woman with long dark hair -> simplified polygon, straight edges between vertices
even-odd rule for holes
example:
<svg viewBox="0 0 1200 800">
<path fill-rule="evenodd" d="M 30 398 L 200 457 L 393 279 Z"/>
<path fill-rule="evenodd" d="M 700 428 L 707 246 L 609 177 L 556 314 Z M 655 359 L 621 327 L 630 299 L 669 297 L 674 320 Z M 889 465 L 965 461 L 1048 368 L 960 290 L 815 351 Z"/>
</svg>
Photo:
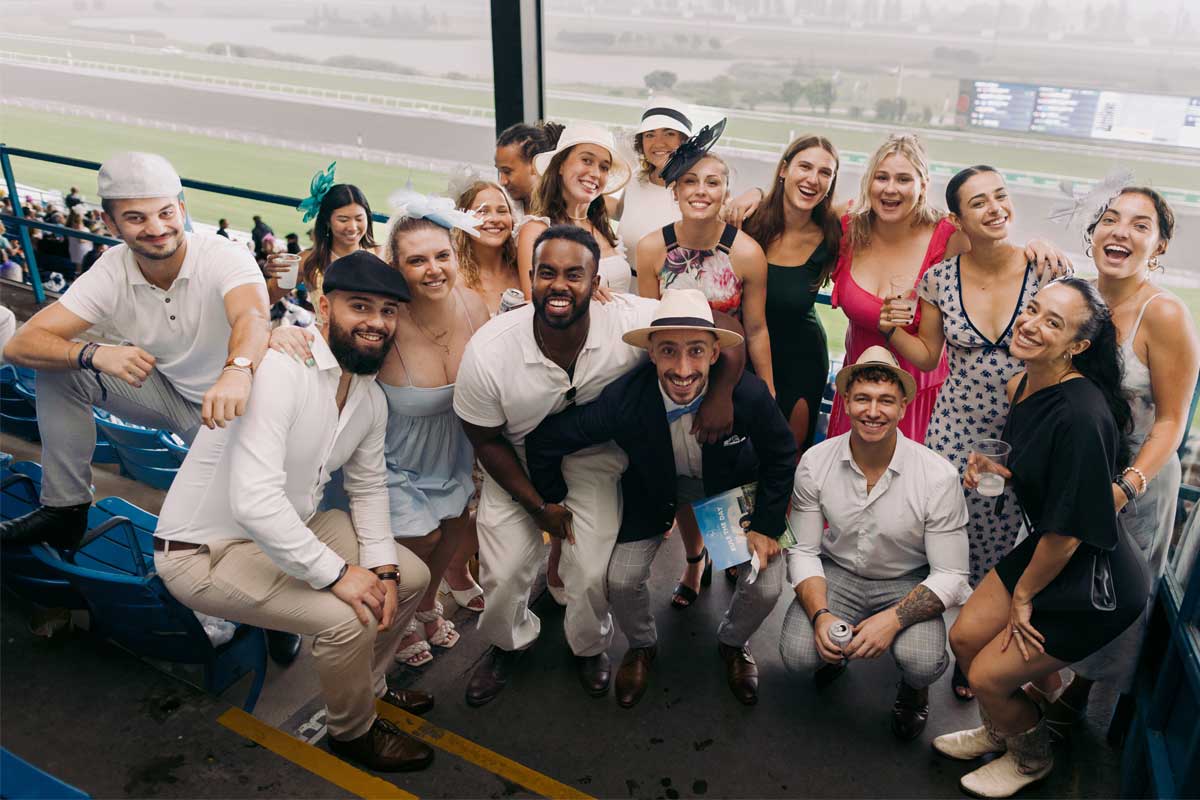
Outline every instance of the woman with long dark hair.
<svg viewBox="0 0 1200 800">
<path fill-rule="evenodd" d="M 1127 187 L 1105 205 L 1087 229 L 1087 243 L 1099 276 L 1095 285 L 1113 313 L 1124 363 L 1123 387 L 1132 406 L 1134 425 L 1131 437 L 1134 458 L 1112 485 L 1113 501 L 1129 533 L 1146 558 L 1153 588 L 1166 568 L 1168 548 L 1174 524 L 1181 471 L 1177 450 L 1188 428 L 1188 414 L 1200 364 L 1200 352 L 1195 323 L 1186 305 L 1177 296 L 1155 285 L 1151 278 L 1174 233 L 1175 219 L 1172 209 L 1157 191 L 1143 187 Z M 1093 681 L 1103 681 L 1124 693 L 1130 690 L 1148 619 L 1148 614 L 1105 648 L 1072 667 L 1075 677 L 1047 713 L 1055 732 L 1065 735 L 1084 715 Z"/>
<path fill-rule="evenodd" d="M 960 779 L 964 790 L 982 797 L 1007 797 L 1049 774 L 1054 764 L 1048 728 L 1039 708 L 1021 689 L 1102 648 L 1144 614 L 1149 582 L 1146 564 L 1133 539 L 1119 524 L 1111 485 L 1129 464 L 1132 413 L 1122 387 L 1122 358 L 1110 312 L 1096 288 L 1082 279 L 1066 278 L 1048 283 L 1018 316 L 1010 351 L 1025 363 L 1025 372 L 1010 379 L 1011 407 L 1002 437 L 1012 448 L 1007 469 L 972 453 L 964 478 L 966 488 L 977 488 L 981 473 L 996 473 L 1011 481 L 1028 523 L 1029 536 L 988 573 L 965 605 L 950 633 L 950 642 L 978 700 L 983 726 L 937 737 L 933 747 L 951 758 L 970 760 L 994 753 L 1005 754 Z"/>
<path fill-rule="evenodd" d="M 922 371 L 936 368 L 945 347 L 950 371 L 936 401 L 924 443 L 963 471 L 972 441 L 998 438 L 1008 413 L 1007 381 L 1021 369 L 1021 362 L 1009 352 L 1015 322 L 1023 306 L 1036 295 L 1040 284 L 1036 269 L 1022 248 L 1008 239 L 1016 212 L 1003 177 L 991 166 L 980 165 L 961 170 L 947 184 L 946 199 L 950 220 L 969 242 L 969 250 L 928 269 L 919 285 L 920 323 L 915 335 L 904 328 L 913 322 L 913 307 L 891 297 L 880 308 L 879 330 L 894 350 Z M 1019 509 L 1009 490 L 1003 505 L 969 490 L 965 492 L 969 511 L 970 583 L 973 588 L 1012 547 L 1020 529 Z M 956 663 L 952 687 L 958 699 L 971 699 L 966 677 Z"/>
<path fill-rule="evenodd" d="M 829 361 L 826 333 L 814 309 L 819 289 L 828 282 L 840 247 L 841 227 L 834 206 L 839 160 L 837 150 L 827 138 L 806 134 L 789 143 L 776 167 L 774 182 L 756 211 L 744 222 L 742 229 L 764 249 L 768 264 L 766 314 L 777 403 L 787 419 L 802 453 L 813 441 L 821 397 L 828 379 Z"/>
</svg>

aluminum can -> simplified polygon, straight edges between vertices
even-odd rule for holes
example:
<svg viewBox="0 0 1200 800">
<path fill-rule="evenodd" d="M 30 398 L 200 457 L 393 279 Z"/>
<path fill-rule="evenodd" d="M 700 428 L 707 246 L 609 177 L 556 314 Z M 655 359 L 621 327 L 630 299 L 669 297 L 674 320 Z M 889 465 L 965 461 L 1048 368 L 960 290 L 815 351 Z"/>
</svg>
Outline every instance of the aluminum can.
<svg viewBox="0 0 1200 800">
<path fill-rule="evenodd" d="M 838 620 L 831 625 L 828 632 L 828 637 L 834 645 L 841 649 L 850 643 L 853 637 L 853 633 L 850 625 L 844 621 Z"/>
<path fill-rule="evenodd" d="M 499 307 L 499 313 L 503 313 L 526 304 L 526 300 L 524 294 L 520 289 L 512 288 L 508 288 L 502 295 Z"/>
</svg>

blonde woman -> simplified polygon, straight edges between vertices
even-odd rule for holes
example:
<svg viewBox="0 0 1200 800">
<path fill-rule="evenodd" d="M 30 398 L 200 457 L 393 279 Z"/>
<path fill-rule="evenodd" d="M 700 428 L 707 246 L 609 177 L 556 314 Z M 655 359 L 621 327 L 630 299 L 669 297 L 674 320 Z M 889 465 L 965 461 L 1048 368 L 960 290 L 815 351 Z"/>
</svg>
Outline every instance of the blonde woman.
<svg viewBox="0 0 1200 800">
<path fill-rule="evenodd" d="M 457 207 L 472 214 L 481 220 L 477 238 L 458 230 L 453 231 L 452 236 L 459 265 L 459 274 L 465 287 L 479 295 L 493 317 L 498 312 L 502 294 L 509 288 L 521 289 L 521 282 L 518 276 L 516 244 L 513 237 L 514 219 L 507 195 L 497 183 L 479 180 L 469 185 L 457 198 Z"/>
</svg>

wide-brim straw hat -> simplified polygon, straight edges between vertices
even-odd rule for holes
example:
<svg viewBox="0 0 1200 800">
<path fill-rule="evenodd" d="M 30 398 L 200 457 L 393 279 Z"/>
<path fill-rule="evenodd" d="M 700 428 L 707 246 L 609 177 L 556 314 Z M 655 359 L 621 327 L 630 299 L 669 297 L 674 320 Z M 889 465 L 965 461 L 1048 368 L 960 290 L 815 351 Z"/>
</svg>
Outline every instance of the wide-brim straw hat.
<svg viewBox="0 0 1200 800">
<path fill-rule="evenodd" d="M 693 133 L 693 124 L 691 112 L 687 105 L 672 97 L 661 96 L 650 100 L 647 106 L 643 111 L 639 125 L 635 131 L 635 135 L 658 129 L 666 129 L 678 131 L 686 137 L 690 137 Z"/>
<path fill-rule="evenodd" d="M 611 132 L 603 127 L 589 123 L 572 123 L 564 129 L 554 150 L 540 153 L 534 156 L 533 166 L 539 176 L 546 173 L 555 157 L 576 145 L 583 144 L 595 144 L 605 149 L 610 153 L 611 164 L 603 194 L 612 194 L 623 188 L 633 175 L 630 164 L 618 150 Z"/>
<path fill-rule="evenodd" d="M 674 289 L 665 291 L 650 326 L 629 331 L 622 335 L 623 342 L 649 350 L 651 334 L 667 331 L 699 331 L 714 334 L 720 347 L 725 348 L 740 345 L 744 340 L 740 334 L 715 326 L 711 309 L 703 292 L 695 289 Z"/>
<path fill-rule="evenodd" d="M 845 397 L 852 374 L 858 369 L 865 366 L 872 366 L 880 368 L 892 374 L 903 388 L 906 400 L 911 400 L 916 392 L 916 384 L 912 375 L 906 370 L 900 367 L 895 355 L 885 347 L 877 345 L 866 348 L 854 364 L 843 367 L 837 374 L 835 378 L 836 390 Z"/>
</svg>

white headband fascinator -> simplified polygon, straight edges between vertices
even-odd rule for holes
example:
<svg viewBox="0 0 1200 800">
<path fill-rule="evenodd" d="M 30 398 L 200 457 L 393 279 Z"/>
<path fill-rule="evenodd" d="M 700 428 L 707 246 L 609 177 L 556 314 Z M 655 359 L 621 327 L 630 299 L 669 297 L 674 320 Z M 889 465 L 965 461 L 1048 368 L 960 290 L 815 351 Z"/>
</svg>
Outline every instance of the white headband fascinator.
<svg viewBox="0 0 1200 800">
<path fill-rule="evenodd" d="M 385 234 L 385 261 L 392 262 L 393 234 L 396 226 L 405 219 L 426 219 L 447 230 L 459 229 L 476 238 L 480 235 L 477 229 L 482 223 L 480 219 L 469 213 L 456 209 L 453 200 L 443 197 L 422 194 L 408 187 L 389 196 L 389 204 L 393 213 L 387 224 Z"/>
<path fill-rule="evenodd" d="M 1061 181 L 1059 185 L 1060 192 L 1066 196 L 1067 202 L 1052 209 L 1048 219 L 1055 222 L 1060 222 L 1065 228 L 1086 227 L 1093 221 L 1107 204 L 1126 187 L 1133 185 L 1135 177 L 1133 171 L 1126 169 L 1118 169 L 1108 174 L 1104 179 L 1089 186 L 1085 184 L 1081 186 L 1072 181 Z"/>
</svg>

